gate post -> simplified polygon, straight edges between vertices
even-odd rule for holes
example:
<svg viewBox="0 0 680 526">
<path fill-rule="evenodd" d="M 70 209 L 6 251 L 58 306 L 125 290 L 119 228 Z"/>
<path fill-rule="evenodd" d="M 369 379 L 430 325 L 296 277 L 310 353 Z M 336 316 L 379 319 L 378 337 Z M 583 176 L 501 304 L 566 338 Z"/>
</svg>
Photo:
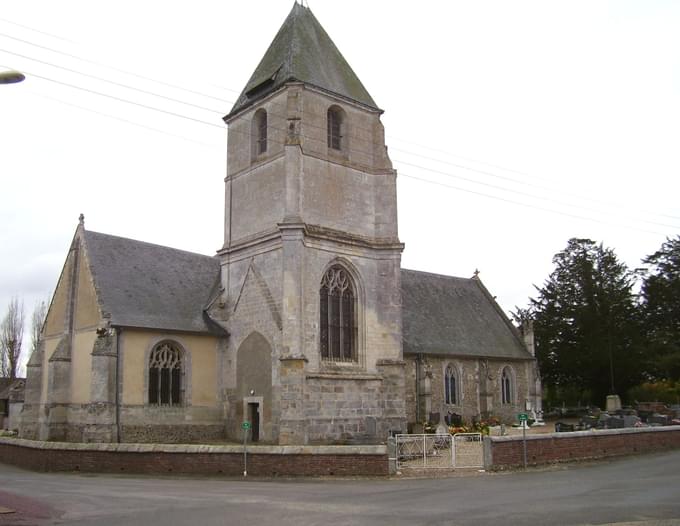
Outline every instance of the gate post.
<svg viewBox="0 0 680 526">
<path fill-rule="evenodd" d="M 492 441 L 490 436 L 486 435 L 487 436 L 483 436 L 483 451 L 484 469 L 488 471 L 493 465 L 493 450 Z"/>
<path fill-rule="evenodd" d="M 388 463 L 388 471 L 389 475 L 393 475 L 397 473 L 397 457 L 398 453 L 397 446 L 397 440 L 395 436 L 390 436 L 387 441 Z"/>
</svg>

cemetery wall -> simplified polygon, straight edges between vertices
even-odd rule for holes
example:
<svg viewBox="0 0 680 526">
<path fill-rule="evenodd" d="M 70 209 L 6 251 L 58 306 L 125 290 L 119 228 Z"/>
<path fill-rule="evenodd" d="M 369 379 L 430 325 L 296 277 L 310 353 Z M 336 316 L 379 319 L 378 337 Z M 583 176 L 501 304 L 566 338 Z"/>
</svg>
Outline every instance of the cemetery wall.
<svg viewBox="0 0 680 526">
<path fill-rule="evenodd" d="M 527 454 L 527 464 L 536 465 L 637 454 L 675 449 L 680 449 L 680 426 L 666 426 L 661 427 L 594 430 L 526 436 Z M 485 443 L 485 464 L 487 469 L 500 470 L 523 466 L 523 440 L 521 436 L 487 437 Z"/>
<path fill-rule="evenodd" d="M 243 476 L 243 447 L 238 445 L 179 445 L 68 443 L 34 441 L 0 437 L 0 462 L 40 472 L 79 472 L 153 474 L 188 474 L 230 476 Z M 388 475 L 388 458 L 386 446 L 249 446 L 247 460 L 248 475 L 265 477 L 288 476 L 375 476 Z"/>
</svg>

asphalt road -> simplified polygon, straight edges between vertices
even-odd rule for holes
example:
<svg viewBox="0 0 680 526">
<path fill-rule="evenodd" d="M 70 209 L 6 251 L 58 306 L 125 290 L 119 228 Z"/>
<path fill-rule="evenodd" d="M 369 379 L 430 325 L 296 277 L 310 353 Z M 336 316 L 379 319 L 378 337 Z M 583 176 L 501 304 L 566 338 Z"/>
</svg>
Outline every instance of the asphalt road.
<svg viewBox="0 0 680 526">
<path fill-rule="evenodd" d="M 116 525 L 172 526 L 253 525 L 261 526 L 310 525 L 337 526 L 350 525 L 532 525 L 593 524 L 680 525 L 680 451 L 542 470 L 497 474 L 478 473 L 437 479 L 347 480 L 234 480 L 230 479 L 62 474 L 39 474 L 0 464 L 0 507 L 16 507 L 17 513 L 0 515 L 0 525 L 61 524 L 111 526 Z"/>
</svg>

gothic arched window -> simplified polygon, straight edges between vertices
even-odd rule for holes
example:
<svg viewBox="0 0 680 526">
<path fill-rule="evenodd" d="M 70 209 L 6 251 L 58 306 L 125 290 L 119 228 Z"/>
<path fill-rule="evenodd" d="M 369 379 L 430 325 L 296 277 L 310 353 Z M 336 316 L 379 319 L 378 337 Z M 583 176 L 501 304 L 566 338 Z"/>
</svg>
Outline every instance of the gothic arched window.
<svg viewBox="0 0 680 526">
<path fill-rule="evenodd" d="M 457 369 L 450 365 L 446 368 L 444 377 L 445 399 L 445 404 L 459 404 L 459 383 Z"/>
<path fill-rule="evenodd" d="M 344 119 L 342 109 L 336 106 L 333 106 L 327 110 L 327 141 L 328 147 L 337 150 L 343 150 L 343 143 L 342 139 L 343 137 Z"/>
<path fill-rule="evenodd" d="M 341 362 L 352 362 L 357 360 L 356 294 L 352 280 L 348 272 L 338 264 L 328 269 L 323 277 L 320 288 L 320 351 L 322 360 Z"/>
<path fill-rule="evenodd" d="M 514 381 L 514 377 L 512 372 L 509 367 L 504 367 L 501 376 L 501 386 L 502 404 L 513 404 Z"/>
<path fill-rule="evenodd" d="M 254 152 L 255 156 L 265 153 L 267 150 L 267 134 L 268 130 L 267 117 L 267 112 L 263 109 L 259 109 L 255 114 L 253 124 Z"/>
<path fill-rule="evenodd" d="M 180 405 L 182 397 L 182 375 L 183 369 L 182 350 L 172 342 L 162 342 L 155 346 L 150 355 L 148 373 L 148 403 L 158 405 Z"/>
</svg>

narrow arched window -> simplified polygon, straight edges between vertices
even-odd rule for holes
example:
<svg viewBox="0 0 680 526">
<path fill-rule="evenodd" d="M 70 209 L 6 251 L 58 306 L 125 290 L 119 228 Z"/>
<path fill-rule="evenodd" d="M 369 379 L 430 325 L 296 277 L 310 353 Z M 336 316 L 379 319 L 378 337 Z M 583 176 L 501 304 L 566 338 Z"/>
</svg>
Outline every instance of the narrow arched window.
<svg viewBox="0 0 680 526">
<path fill-rule="evenodd" d="M 162 342 L 153 349 L 150 355 L 148 373 L 148 398 L 149 404 L 173 406 L 181 404 L 182 392 L 182 373 L 183 369 L 182 352 L 178 346 L 171 342 Z"/>
<path fill-rule="evenodd" d="M 459 404 L 459 385 L 457 371 L 455 368 L 450 365 L 446 369 L 444 378 L 445 398 L 445 404 Z"/>
<path fill-rule="evenodd" d="M 337 150 L 342 150 L 343 114 L 340 108 L 335 106 L 328 109 L 327 116 L 327 139 L 328 147 Z"/>
<path fill-rule="evenodd" d="M 511 371 L 508 367 L 505 367 L 502 372 L 501 377 L 501 386 L 502 404 L 511 404 L 513 401 L 513 393 L 514 389 L 513 382 L 513 375 Z"/>
<path fill-rule="evenodd" d="M 338 265 L 334 265 L 324 274 L 320 289 L 320 351 L 322 360 L 330 361 L 347 362 L 357 361 L 357 348 L 356 305 L 356 296 L 352 279 L 345 269 Z"/>
<path fill-rule="evenodd" d="M 268 130 L 267 117 L 267 112 L 263 109 L 259 109 L 255 114 L 253 124 L 253 135 L 255 140 L 254 147 L 254 152 L 256 156 L 264 153 L 267 151 L 267 134 Z"/>
</svg>

